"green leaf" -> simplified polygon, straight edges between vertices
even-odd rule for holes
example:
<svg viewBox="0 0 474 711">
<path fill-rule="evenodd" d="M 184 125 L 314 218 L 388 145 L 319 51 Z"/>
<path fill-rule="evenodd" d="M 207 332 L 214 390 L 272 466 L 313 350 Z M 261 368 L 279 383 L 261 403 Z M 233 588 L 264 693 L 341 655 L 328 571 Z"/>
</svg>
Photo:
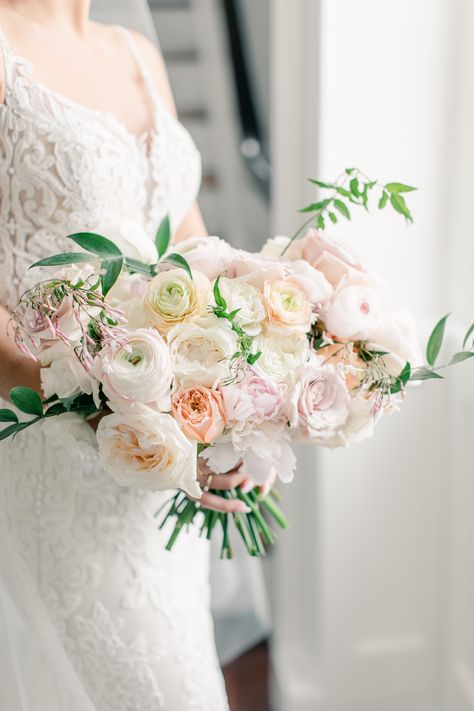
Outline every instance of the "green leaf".
<svg viewBox="0 0 474 711">
<path fill-rule="evenodd" d="M 9 409 L 5 408 L 1 408 L 0 411 L 0 422 L 13 422 L 17 423 L 18 422 L 18 418 L 15 412 Z"/>
<path fill-rule="evenodd" d="M 407 220 L 412 221 L 411 213 L 410 212 L 403 197 L 396 193 L 391 193 L 390 197 L 390 201 L 393 207 L 396 211 L 404 216 Z"/>
<path fill-rule="evenodd" d="M 345 203 L 338 199 L 334 199 L 334 206 L 345 218 L 349 220 L 351 219 L 349 210 Z"/>
<path fill-rule="evenodd" d="M 392 385 L 391 389 L 391 393 L 394 394 L 398 393 L 407 383 L 410 379 L 411 371 L 411 364 L 407 361 L 404 367 L 396 379 L 396 382 Z"/>
<path fill-rule="evenodd" d="M 115 243 L 99 234 L 88 232 L 81 232 L 68 235 L 69 238 L 81 247 L 89 251 L 102 257 L 115 257 L 122 256 L 122 253 Z"/>
<path fill-rule="evenodd" d="M 453 355 L 449 364 L 449 365 L 453 365 L 464 361 L 470 358 L 474 357 L 474 352 L 472 351 L 462 351 Z"/>
<path fill-rule="evenodd" d="M 359 183 L 357 178 L 353 178 L 352 180 L 351 178 L 350 185 L 349 183 L 351 193 L 356 197 L 360 197 L 359 187 Z"/>
<path fill-rule="evenodd" d="M 356 170 L 357 172 L 357 168 L 346 168 L 345 171 L 346 174 L 349 175 L 353 174 Z"/>
<path fill-rule="evenodd" d="M 337 190 L 338 193 L 343 196 L 347 198 L 350 198 L 351 196 L 351 192 L 344 188 L 340 187 L 338 187 Z"/>
<path fill-rule="evenodd" d="M 161 260 L 162 264 L 164 262 L 169 263 L 178 268 L 184 269 L 192 280 L 192 272 L 190 267 L 186 259 L 182 255 L 175 253 L 170 253 Z"/>
<path fill-rule="evenodd" d="M 105 270 L 105 274 L 101 274 L 100 278 L 103 297 L 106 296 L 117 280 L 122 270 L 124 260 L 122 256 L 115 258 L 103 260 L 101 264 L 101 269 Z"/>
<path fill-rule="evenodd" d="M 9 396 L 15 406 L 22 412 L 42 417 L 43 413 L 42 402 L 40 395 L 34 390 L 28 387 L 18 386 L 10 390 Z"/>
<path fill-rule="evenodd" d="M 170 241 L 171 235 L 170 220 L 168 215 L 166 215 L 160 224 L 156 234 L 155 242 L 160 259 L 166 252 L 168 248 Z"/>
<path fill-rule="evenodd" d="M 257 360 L 259 359 L 262 354 L 262 352 L 260 351 L 254 354 L 249 354 L 247 357 L 247 363 L 250 365 L 254 365 Z"/>
<path fill-rule="evenodd" d="M 323 215 L 320 213 L 317 217 L 316 221 L 316 225 L 318 229 L 324 230 L 325 228 L 325 221 Z"/>
<path fill-rule="evenodd" d="M 213 288 L 213 293 L 216 305 L 220 310 L 221 308 L 224 312 L 227 308 L 227 303 L 225 299 L 222 295 L 220 291 L 219 285 L 220 279 L 220 274 L 215 281 Z"/>
<path fill-rule="evenodd" d="M 385 189 L 391 193 L 395 193 L 395 194 L 407 192 L 411 192 L 417 190 L 417 188 L 412 186 L 407 185 L 395 182 L 385 184 Z"/>
<path fill-rule="evenodd" d="M 312 183 L 322 188 L 327 189 L 337 189 L 337 186 L 334 184 L 326 183 L 322 181 L 310 178 L 307 180 Z"/>
<path fill-rule="evenodd" d="M 468 341 L 471 335 L 474 334 L 474 322 L 469 328 L 467 331 L 462 344 L 463 349 L 465 348 Z"/>
<path fill-rule="evenodd" d="M 45 411 L 44 415 L 45 419 L 47 417 L 57 416 L 61 414 L 63 414 L 68 411 L 67 410 L 61 402 L 57 402 L 52 405 Z"/>
<path fill-rule="evenodd" d="M 13 423 L 0 431 L 0 441 L 6 439 L 11 436 L 15 435 L 19 431 L 20 431 L 26 427 L 30 423 Z"/>
<path fill-rule="evenodd" d="M 330 211 L 328 213 L 329 217 L 332 222 L 332 223 L 336 224 L 337 222 L 337 218 L 336 214 Z"/>
<path fill-rule="evenodd" d="M 95 261 L 94 255 L 76 252 L 64 252 L 40 260 L 32 264 L 29 268 L 51 266 L 56 266 L 77 263 L 83 263 L 87 262 L 91 263 Z"/>
<path fill-rule="evenodd" d="M 434 328 L 429 338 L 426 351 L 427 363 L 432 366 L 435 364 L 437 358 L 442 345 L 445 330 L 446 322 L 450 314 L 448 314 L 438 322 Z"/>
<path fill-rule="evenodd" d="M 313 203 L 300 210 L 298 211 L 302 213 L 310 212 L 314 212 L 319 211 L 324 209 L 331 203 L 331 199 L 326 199 L 315 203 Z"/>
<path fill-rule="evenodd" d="M 434 371 L 428 368 L 420 367 L 422 368 L 416 368 L 412 373 L 410 379 L 412 381 L 416 381 L 432 379 L 442 379 L 442 376 Z"/>
<path fill-rule="evenodd" d="M 386 205 L 388 200 L 388 193 L 384 191 L 379 201 L 378 206 L 379 209 L 383 209 Z"/>
<path fill-rule="evenodd" d="M 153 266 L 141 261 L 132 258 L 126 257 L 125 260 L 125 264 L 131 271 L 141 273 L 146 275 L 153 276 L 154 272 Z"/>
</svg>

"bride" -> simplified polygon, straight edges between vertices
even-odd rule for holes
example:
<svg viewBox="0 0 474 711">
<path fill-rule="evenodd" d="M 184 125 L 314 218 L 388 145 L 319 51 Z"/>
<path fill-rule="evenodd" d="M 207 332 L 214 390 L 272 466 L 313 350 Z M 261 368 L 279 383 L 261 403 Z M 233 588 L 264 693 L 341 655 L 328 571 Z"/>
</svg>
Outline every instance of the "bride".
<svg viewBox="0 0 474 711">
<path fill-rule="evenodd" d="M 0 443 L 0 708 L 12 711 L 224 711 L 228 706 L 215 651 L 209 604 L 207 543 L 190 534 L 182 538 L 171 555 L 164 550 L 164 533 L 158 531 L 153 516 L 161 502 L 159 495 L 119 487 L 99 469 L 91 425 L 73 422 L 74 439 L 65 428 L 59 439 L 40 426 L 20 434 L 14 444 Z M 88 19 L 89 0 L 0 0 L 0 150 L 0 396 L 6 399 L 11 387 L 20 384 L 40 389 L 39 366 L 18 353 L 7 332 L 8 317 L 20 294 L 40 277 L 27 269 L 33 261 L 68 248 L 65 235 L 78 231 L 98 231 L 118 240 L 125 251 L 146 249 L 141 233 L 151 240 L 163 216 L 169 213 L 176 240 L 206 232 L 195 201 L 200 181 L 200 158 L 190 136 L 178 121 L 162 58 L 149 40 L 123 28 L 97 24 Z M 226 511 L 239 510 L 243 504 L 204 493 L 201 505 Z M 231 488 L 243 481 L 245 474 L 233 472 L 214 477 L 213 488 Z M 210 478 L 203 471 L 202 484 Z"/>
</svg>

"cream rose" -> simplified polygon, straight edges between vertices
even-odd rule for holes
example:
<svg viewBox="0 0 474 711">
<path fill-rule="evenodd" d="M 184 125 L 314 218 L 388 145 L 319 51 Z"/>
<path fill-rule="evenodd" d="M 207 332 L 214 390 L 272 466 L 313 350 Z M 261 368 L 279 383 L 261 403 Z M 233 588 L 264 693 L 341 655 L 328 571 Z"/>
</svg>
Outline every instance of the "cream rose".
<svg viewBox="0 0 474 711">
<path fill-rule="evenodd" d="M 244 329 L 247 334 L 254 336 L 261 332 L 262 328 L 262 321 L 266 318 L 266 313 L 261 290 L 241 279 L 229 279 L 222 277 L 219 282 L 219 288 L 227 304 L 227 311 L 230 312 L 236 309 L 240 309 L 235 318 L 239 326 Z"/>
<path fill-rule="evenodd" d="M 255 339 L 254 345 L 255 352 L 261 351 L 261 355 L 256 362 L 254 366 L 255 371 L 279 383 L 297 380 L 309 354 L 309 345 L 308 340 L 304 334 L 292 333 L 287 335 L 278 329 L 266 329 L 266 331 Z"/>
<path fill-rule="evenodd" d="M 231 357 L 238 349 L 237 335 L 232 331 L 228 321 L 210 315 L 194 323 L 184 323 L 177 326 L 169 332 L 168 342 L 174 373 L 180 384 L 198 384 L 213 387 L 228 378 Z"/>
<path fill-rule="evenodd" d="M 166 333 L 177 324 L 194 319 L 206 313 L 211 297 L 211 284 L 206 276 L 197 271 L 193 271 L 193 279 L 182 269 L 173 269 L 161 272 L 150 281 L 144 297 L 144 304 L 150 323 L 161 332 Z"/>
<path fill-rule="evenodd" d="M 297 280 L 288 277 L 284 279 L 272 281 L 266 281 L 264 287 L 264 300 L 268 318 L 270 323 L 275 326 L 285 326 L 306 333 L 310 328 L 313 315 L 311 304 L 308 299 L 304 288 L 299 284 Z"/>
<path fill-rule="evenodd" d="M 363 340 L 370 339 L 376 331 L 381 315 L 381 310 L 377 293 L 369 287 L 360 284 L 342 283 L 341 287 L 336 291 L 332 302 L 324 312 L 322 317 L 329 332 L 334 336 L 340 339 L 355 340 Z"/>
<path fill-rule="evenodd" d="M 197 482 L 197 458 L 196 445 L 187 439 L 172 416 L 162 413 L 158 413 L 146 407 L 138 407 L 129 413 L 113 413 L 102 418 L 98 425 L 97 436 L 101 464 L 105 471 L 121 486 L 147 489 L 153 491 L 180 489 L 190 496 L 200 498 L 201 490 Z"/>
<path fill-rule="evenodd" d="M 172 402 L 172 412 L 181 429 L 188 438 L 206 444 L 210 444 L 218 438 L 223 432 L 226 424 L 222 396 L 219 391 L 200 386 L 192 386 L 187 388 L 182 388 L 173 395 Z"/>
<path fill-rule="evenodd" d="M 164 412 L 170 410 L 170 395 L 172 380 L 171 364 L 167 346 L 159 334 L 153 328 L 132 330 L 120 343 L 105 346 L 98 356 L 94 364 L 94 375 L 102 382 L 103 392 L 109 400 L 113 410 L 115 401 L 124 404 L 147 403 Z"/>
</svg>

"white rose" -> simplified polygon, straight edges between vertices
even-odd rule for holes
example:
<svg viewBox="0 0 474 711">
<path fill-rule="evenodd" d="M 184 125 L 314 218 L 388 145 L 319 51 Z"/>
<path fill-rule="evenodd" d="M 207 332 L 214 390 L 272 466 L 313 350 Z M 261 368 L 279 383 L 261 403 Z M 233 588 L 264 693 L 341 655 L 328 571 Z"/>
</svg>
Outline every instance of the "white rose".
<svg viewBox="0 0 474 711">
<path fill-rule="evenodd" d="M 174 250 L 185 257 L 193 270 L 197 270 L 205 275 L 212 281 L 225 271 L 227 267 L 235 258 L 236 250 L 223 240 L 215 236 L 208 237 L 191 237 L 174 245 Z"/>
<path fill-rule="evenodd" d="M 143 227 L 140 222 L 131 220 L 123 220 L 117 225 L 105 225 L 96 230 L 115 243 L 125 256 L 142 261 L 148 264 L 155 264 L 158 260 L 157 250 L 153 240 Z"/>
<path fill-rule="evenodd" d="M 335 292 L 332 302 L 324 312 L 323 319 L 327 329 L 335 338 L 353 340 L 366 340 L 371 338 L 375 332 L 381 317 L 381 310 L 377 293 L 369 287 L 361 284 L 344 283 Z"/>
<path fill-rule="evenodd" d="M 58 398 L 65 399 L 75 397 L 83 393 L 93 395 L 95 404 L 99 407 L 100 403 L 98 395 L 99 384 L 84 367 L 78 357 L 69 350 L 68 354 L 55 360 L 47 368 L 41 368 L 40 373 L 42 389 L 46 399 L 56 394 Z"/>
<path fill-rule="evenodd" d="M 374 348 L 390 352 L 383 359 L 387 370 L 393 375 L 398 376 L 408 360 L 413 368 L 422 364 L 424 360 L 418 339 L 415 320 L 412 314 L 406 306 L 384 312 L 371 338 L 371 343 Z"/>
<path fill-rule="evenodd" d="M 143 297 L 147 287 L 147 280 L 140 274 L 122 271 L 118 279 L 108 293 L 107 297 L 107 301 L 112 308 L 120 310 L 124 315 L 127 320 L 126 326 L 131 329 L 145 328 L 148 324 L 148 318 L 143 305 Z"/>
<path fill-rule="evenodd" d="M 238 349 L 237 335 L 232 331 L 228 321 L 212 316 L 193 322 L 183 323 L 174 327 L 168 334 L 168 341 L 173 368 L 175 375 L 181 384 L 191 383 L 204 385 L 211 388 L 228 378 L 231 357 Z"/>
<path fill-rule="evenodd" d="M 330 448 L 342 447 L 346 447 L 353 442 L 361 442 L 372 437 L 375 425 L 379 416 L 373 413 L 373 402 L 360 394 L 353 397 L 349 400 L 349 414 L 343 427 L 330 438 L 325 441 L 324 445 Z"/>
<path fill-rule="evenodd" d="M 261 332 L 262 328 L 261 322 L 265 319 L 266 314 L 261 291 L 257 288 L 239 279 L 233 279 L 221 278 L 219 282 L 220 291 L 227 303 L 227 311 L 230 312 L 236 309 L 240 309 L 235 318 L 239 326 L 244 329 L 247 334 L 254 336 Z"/>
<path fill-rule="evenodd" d="M 121 486 L 147 489 L 153 491 L 180 489 L 190 496 L 200 498 L 201 490 L 197 482 L 197 452 L 195 443 L 191 443 L 180 430 L 176 422 L 170 415 L 156 412 L 146 407 L 138 407 L 132 412 L 108 415 L 102 418 L 98 425 L 97 436 L 101 464 L 105 471 Z"/>
<path fill-rule="evenodd" d="M 253 345 L 255 352 L 262 352 L 254 366 L 256 371 L 279 383 L 283 383 L 289 380 L 294 381 L 298 378 L 299 372 L 304 365 L 309 355 L 309 344 L 306 335 L 298 333 L 289 333 L 276 329 L 268 329 L 255 339 Z"/>
<path fill-rule="evenodd" d="M 171 363 L 167 346 L 155 329 L 138 329 L 129 333 L 124 341 L 105 346 L 98 355 L 94 364 L 94 373 L 98 380 L 102 382 L 103 391 L 113 408 L 115 402 L 124 404 L 147 403 L 163 411 L 169 410 L 171 406 L 170 395 L 172 379 Z"/>
</svg>

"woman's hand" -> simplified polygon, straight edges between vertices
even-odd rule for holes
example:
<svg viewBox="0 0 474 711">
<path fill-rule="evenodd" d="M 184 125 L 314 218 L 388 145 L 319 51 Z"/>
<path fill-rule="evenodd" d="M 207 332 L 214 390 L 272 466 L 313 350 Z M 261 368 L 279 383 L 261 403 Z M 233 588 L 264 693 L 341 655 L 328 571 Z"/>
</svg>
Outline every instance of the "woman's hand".
<svg viewBox="0 0 474 711">
<path fill-rule="evenodd" d="M 201 458 L 198 462 L 198 481 L 203 491 L 202 497 L 199 501 L 202 507 L 225 513 L 240 512 L 249 514 L 250 510 L 244 502 L 238 499 L 226 499 L 210 492 L 209 489 L 220 490 L 227 490 L 236 488 L 248 479 L 248 475 L 242 471 L 240 466 L 224 474 L 215 474 Z"/>
<path fill-rule="evenodd" d="M 254 483 L 242 467 L 242 465 L 224 474 L 215 474 L 203 460 L 199 460 L 198 467 L 198 482 L 203 490 L 203 494 L 200 501 L 202 507 L 225 513 L 239 512 L 250 513 L 250 509 L 246 506 L 244 502 L 238 499 L 225 499 L 217 495 L 210 492 L 209 489 L 220 490 L 227 490 L 239 487 L 245 492 L 251 491 L 255 487 Z M 276 477 L 276 471 L 273 467 L 266 482 L 258 487 L 263 494 L 268 493 L 274 484 Z"/>
</svg>

